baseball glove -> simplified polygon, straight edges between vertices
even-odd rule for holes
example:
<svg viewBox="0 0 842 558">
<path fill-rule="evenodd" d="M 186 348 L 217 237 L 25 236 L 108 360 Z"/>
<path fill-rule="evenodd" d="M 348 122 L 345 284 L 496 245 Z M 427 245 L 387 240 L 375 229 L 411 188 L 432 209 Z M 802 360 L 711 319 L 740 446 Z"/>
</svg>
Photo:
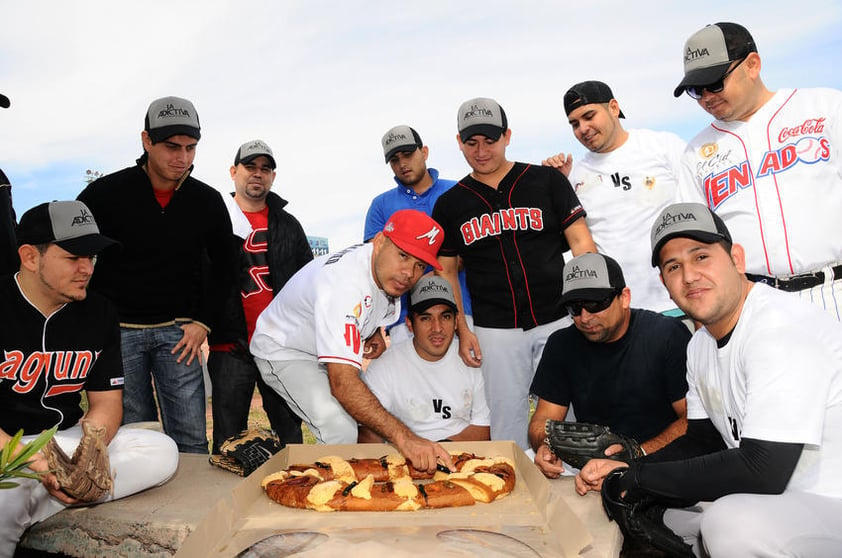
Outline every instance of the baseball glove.
<svg viewBox="0 0 842 558">
<path fill-rule="evenodd" d="M 211 464 L 230 471 L 242 476 L 247 476 L 268 460 L 276 453 L 282 449 L 278 436 L 271 430 L 259 428 L 245 430 L 221 443 L 219 448 L 220 454 L 211 455 L 209 459 Z"/>
<path fill-rule="evenodd" d="M 546 421 L 545 428 L 546 437 L 544 441 L 554 455 L 573 467 L 580 469 L 592 458 L 605 458 L 623 461 L 627 461 L 644 455 L 640 445 L 635 440 L 614 433 L 606 426 L 584 423 L 556 421 L 551 419 Z M 614 444 L 620 444 L 624 449 L 620 452 L 607 457 L 604 453 L 605 449 Z"/>
<path fill-rule="evenodd" d="M 70 458 L 52 438 L 42 450 L 46 457 L 51 471 L 56 477 L 62 490 L 70 496 L 82 502 L 95 502 L 112 492 L 113 484 L 106 440 L 106 427 L 96 426 L 84 420 L 82 424 L 83 435 L 71 458 Z"/>
<path fill-rule="evenodd" d="M 623 489 L 620 483 L 628 468 L 619 468 L 609 473 L 603 482 L 601 493 L 602 503 L 609 520 L 616 521 L 624 537 L 655 547 L 671 557 L 694 558 L 692 547 L 665 525 L 663 519 L 666 507 L 650 496 L 643 496 L 635 501 L 630 501 L 629 495 L 621 496 Z"/>
</svg>

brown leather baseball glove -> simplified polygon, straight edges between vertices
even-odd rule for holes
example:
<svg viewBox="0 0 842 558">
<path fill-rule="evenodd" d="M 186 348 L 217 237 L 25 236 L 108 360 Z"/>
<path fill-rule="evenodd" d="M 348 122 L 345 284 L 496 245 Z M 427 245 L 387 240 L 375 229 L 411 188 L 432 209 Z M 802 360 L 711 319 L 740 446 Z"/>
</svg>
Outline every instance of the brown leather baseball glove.
<svg viewBox="0 0 842 558">
<path fill-rule="evenodd" d="M 96 502 L 114 489 L 106 441 L 106 430 L 104 426 L 98 427 L 86 421 L 82 422 L 83 435 L 71 458 L 59 446 L 53 437 L 42 450 L 47 459 L 51 472 L 55 474 L 62 490 L 72 497 L 84 502 Z"/>
</svg>

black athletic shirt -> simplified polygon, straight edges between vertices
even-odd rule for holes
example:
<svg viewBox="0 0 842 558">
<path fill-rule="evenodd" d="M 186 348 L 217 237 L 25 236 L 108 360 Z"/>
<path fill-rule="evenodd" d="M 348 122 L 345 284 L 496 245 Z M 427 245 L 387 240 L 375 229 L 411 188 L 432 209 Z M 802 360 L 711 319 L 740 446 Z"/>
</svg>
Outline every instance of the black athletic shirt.
<svg viewBox="0 0 842 558">
<path fill-rule="evenodd" d="M 573 325 L 555 332 L 549 337 L 531 387 L 531 393 L 554 404 L 565 406 L 573 405 L 576 420 L 609 426 L 611 430 L 643 442 L 659 434 L 677 418 L 671 403 L 686 397 L 686 350 L 691 334 L 682 321 L 646 310 L 632 309 L 628 332 L 620 339 L 612 343 L 596 343 L 587 340 Z"/>
<path fill-rule="evenodd" d="M 123 375 L 118 318 L 113 306 L 102 297 L 90 292 L 85 300 L 67 304 L 47 318 L 22 295 L 13 276 L 0 277 L 0 341 L 3 351 L 0 367 L 0 427 L 11 436 L 23 427 L 25 434 L 36 434 L 57 424 L 61 430 L 74 426 L 82 416 L 80 390 L 105 391 L 123 388 Z"/>
<path fill-rule="evenodd" d="M 462 256 L 465 266 L 467 284 L 471 297 L 474 324 L 484 327 L 529 329 L 556 320 L 566 315 L 560 300 L 562 291 L 563 252 L 569 249 L 563 230 L 586 214 L 565 176 L 553 168 L 515 163 L 496 189 L 467 176 L 440 196 L 435 205 L 432 217 L 444 228 L 445 236 L 440 256 Z"/>
</svg>

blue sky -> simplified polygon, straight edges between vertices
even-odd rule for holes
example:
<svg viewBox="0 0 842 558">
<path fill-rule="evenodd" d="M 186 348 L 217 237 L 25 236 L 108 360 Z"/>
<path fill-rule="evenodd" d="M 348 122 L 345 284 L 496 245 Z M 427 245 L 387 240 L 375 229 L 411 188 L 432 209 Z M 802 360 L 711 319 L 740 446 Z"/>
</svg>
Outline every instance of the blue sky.
<svg viewBox="0 0 842 558">
<path fill-rule="evenodd" d="M 682 76 L 681 53 L 685 39 L 702 26 L 718 21 L 739 21 L 754 34 L 763 62 L 762 76 L 768 87 L 842 87 L 837 65 L 842 58 L 842 3 L 835 0 L 801 2 L 713 0 L 704 3 L 598 0 L 580 3 L 540 1 L 470 3 L 434 0 L 421 3 L 296 1 L 150 1 L 131 3 L 107 1 L 54 2 L 4 2 L 0 40 L 0 90 L 11 98 L 12 109 L 0 110 L 0 165 L 11 179 L 17 213 L 48 199 L 72 199 L 81 190 L 86 169 L 110 172 L 131 165 L 140 153 L 140 133 L 146 108 L 157 97 L 176 94 L 194 101 L 203 127 L 194 175 L 225 192 L 231 187 L 228 169 L 239 144 L 260 137 L 274 149 L 279 165 L 275 188 L 311 235 L 329 237 L 332 250 L 361 240 L 365 212 L 373 196 L 394 185 L 389 167 L 383 163 L 379 137 L 394 124 L 408 124 L 416 128 L 430 149 L 429 164 L 455 180 L 469 171 L 455 143 L 456 111 L 462 101 L 479 96 L 494 97 L 505 107 L 513 133 L 509 159 L 536 162 L 558 151 L 582 153 L 566 122 L 560 99 L 572 83 L 597 78 L 610 84 L 627 118 L 626 127 L 671 130 L 688 140 L 710 120 L 689 97 L 674 99 L 671 92 Z"/>
</svg>

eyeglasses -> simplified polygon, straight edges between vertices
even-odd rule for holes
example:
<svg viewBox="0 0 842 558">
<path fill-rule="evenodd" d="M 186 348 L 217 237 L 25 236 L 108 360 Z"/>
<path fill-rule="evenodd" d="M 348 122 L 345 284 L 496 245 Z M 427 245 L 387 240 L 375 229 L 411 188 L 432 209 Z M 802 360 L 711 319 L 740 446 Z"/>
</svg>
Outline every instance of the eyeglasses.
<svg viewBox="0 0 842 558">
<path fill-rule="evenodd" d="M 746 56 L 738 61 L 738 63 L 724 73 L 718 81 L 706 85 L 696 86 L 688 86 L 686 89 L 687 94 L 692 98 L 696 100 L 701 99 L 705 90 L 711 93 L 719 93 L 723 91 L 725 79 L 747 58 Z"/>
<path fill-rule="evenodd" d="M 577 317 L 581 315 L 583 309 L 592 315 L 606 310 L 613 302 L 620 292 L 616 291 L 609 296 L 603 299 L 595 301 L 571 301 L 565 304 L 567 310 L 571 317 Z"/>
</svg>

